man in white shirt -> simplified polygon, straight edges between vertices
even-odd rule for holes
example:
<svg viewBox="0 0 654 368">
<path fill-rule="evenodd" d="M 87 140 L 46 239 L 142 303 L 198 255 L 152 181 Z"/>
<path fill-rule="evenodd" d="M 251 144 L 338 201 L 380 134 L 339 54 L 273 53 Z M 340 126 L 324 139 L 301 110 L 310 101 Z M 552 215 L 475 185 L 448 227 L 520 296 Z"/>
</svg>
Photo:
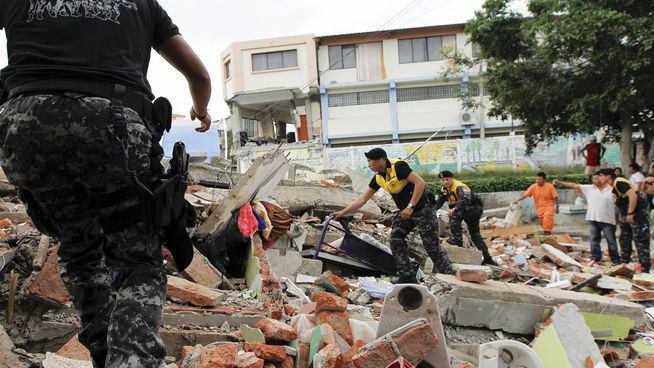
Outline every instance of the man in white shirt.
<svg viewBox="0 0 654 368">
<path fill-rule="evenodd" d="M 629 180 L 635 185 L 637 190 L 642 192 L 643 190 L 642 185 L 643 187 L 644 176 L 640 171 L 640 167 L 637 163 L 633 163 L 629 165 L 628 170 L 631 175 L 630 174 Z"/>
<path fill-rule="evenodd" d="M 554 185 L 559 185 L 570 188 L 576 189 L 586 197 L 587 207 L 586 220 L 588 221 L 589 227 L 591 246 L 591 257 L 594 262 L 601 262 L 602 258 L 602 252 L 600 243 L 602 234 L 603 233 L 608 245 L 609 255 L 613 264 L 621 264 L 615 233 L 616 228 L 615 207 L 615 201 L 612 191 L 612 187 L 603 183 L 598 180 L 598 173 L 593 174 L 593 185 L 586 185 L 556 180 L 552 181 Z"/>
</svg>

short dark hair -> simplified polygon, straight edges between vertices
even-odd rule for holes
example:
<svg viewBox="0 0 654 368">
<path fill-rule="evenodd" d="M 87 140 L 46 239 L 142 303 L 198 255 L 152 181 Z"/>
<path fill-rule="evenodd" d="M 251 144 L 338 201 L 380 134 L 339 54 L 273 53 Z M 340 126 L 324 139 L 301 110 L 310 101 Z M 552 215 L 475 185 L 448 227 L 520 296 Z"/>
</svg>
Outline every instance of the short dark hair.
<svg viewBox="0 0 654 368">
<path fill-rule="evenodd" d="M 545 173 L 544 172 L 540 172 L 535 175 L 538 177 L 542 177 L 545 181 L 547 178 L 547 177 Z"/>
<path fill-rule="evenodd" d="M 439 178 L 454 177 L 454 175 L 451 171 L 447 170 L 446 170 L 439 172 Z"/>
<path fill-rule="evenodd" d="M 640 171 L 641 167 L 636 163 L 634 162 L 630 164 L 629 167 L 635 170 L 636 171 Z"/>
<path fill-rule="evenodd" d="M 607 168 L 603 168 L 605 169 L 601 169 L 599 172 L 600 175 L 610 176 L 614 179 L 616 178 L 615 169 Z"/>
</svg>

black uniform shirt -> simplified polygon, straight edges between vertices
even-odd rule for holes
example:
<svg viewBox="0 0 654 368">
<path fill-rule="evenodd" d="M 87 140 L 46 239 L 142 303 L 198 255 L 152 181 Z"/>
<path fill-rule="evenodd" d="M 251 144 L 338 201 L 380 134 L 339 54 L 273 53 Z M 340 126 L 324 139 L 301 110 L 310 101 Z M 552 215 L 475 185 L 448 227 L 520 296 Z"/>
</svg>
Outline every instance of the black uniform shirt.
<svg viewBox="0 0 654 368">
<path fill-rule="evenodd" d="M 153 97 L 146 77 L 152 47 L 156 50 L 170 37 L 179 34 L 179 30 L 156 0 L 0 0 L 0 28 L 5 28 L 8 40 L 7 48 L 10 62 L 0 73 L 0 78 L 8 89 L 26 82 L 55 77 L 92 79 L 120 83 Z"/>
<path fill-rule="evenodd" d="M 405 186 L 399 193 L 391 194 L 396 206 L 401 210 L 405 209 L 409 203 L 413 195 L 415 185 L 408 181 Z M 395 170 L 397 179 L 402 180 L 407 179 L 412 170 L 406 161 L 399 161 L 395 163 Z M 377 182 L 377 174 L 383 177 L 387 174 L 385 172 L 381 173 L 378 173 L 370 180 L 369 187 L 376 191 L 381 188 Z M 421 197 L 415 207 L 416 210 L 422 207 L 426 203 L 427 197 L 427 192 L 425 188 Z M 391 163 L 387 160 L 387 168 L 391 168 Z"/>
</svg>

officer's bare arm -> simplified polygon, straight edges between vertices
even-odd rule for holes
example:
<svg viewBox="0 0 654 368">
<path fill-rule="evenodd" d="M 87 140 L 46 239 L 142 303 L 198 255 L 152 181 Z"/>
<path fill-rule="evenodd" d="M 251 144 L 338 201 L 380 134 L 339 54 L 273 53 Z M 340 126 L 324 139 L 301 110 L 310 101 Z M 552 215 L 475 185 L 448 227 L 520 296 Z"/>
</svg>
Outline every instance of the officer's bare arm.
<svg viewBox="0 0 654 368">
<path fill-rule="evenodd" d="M 358 198 L 351 204 L 342 210 L 332 213 L 337 219 L 346 214 L 356 210 L 363 206 L 377 191 L 369 187 L 368 187 L 366 191 Z"/>
<path fill-rule="evenodd" d="M 197 55 L 184 39 L 181 35 L 175 35 L 163 43 L 159 51 L 160 55 L 170 64 L 183 74 L 189 85 L 189 90 L 193 100 L 193 106 L 191 116 L 193 120 L 197 117 L 201 117 L 202 127 L 195 129 L 200 132 L 208 130 L 211 123 L 211 118 L 207 112 L 207 107 L 211 94 L 211 82 L 209 74 L 205 66 Z"/>
<path fill-rule="evenodd" d="M 407 178 L 408 181 L 414 184 L 414 189 L 412 197 L 410 201 L 415 206 L 423 194 L 426 185 L 424 179 L 419 175 L 412 171 Z"/>
<path fill-rule="evenodd" d="M 553 183 L 553 185 L 560 185 L 569 188 L 574 189 L 578 189 L 580 188 L 580 184 L 571 182 L 562 181 L 558 180 L 554 180 Z"/>
</svg>

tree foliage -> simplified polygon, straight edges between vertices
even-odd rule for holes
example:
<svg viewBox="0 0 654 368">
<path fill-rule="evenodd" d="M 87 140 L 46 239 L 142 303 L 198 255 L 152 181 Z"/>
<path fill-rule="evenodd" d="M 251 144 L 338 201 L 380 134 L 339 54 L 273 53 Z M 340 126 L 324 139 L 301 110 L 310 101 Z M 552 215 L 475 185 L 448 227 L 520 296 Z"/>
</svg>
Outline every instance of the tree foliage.
<svg viewBox="0 0 654 368">
<path fill-rule="evenodd" d="M 465 26 L 472 42 L 478 45 L 481 58 L 487 63 L 486 88 L 493 102 L 488 114 L 505 118 L 509 116 L 524 123 L 528 152 L 539 142 L 550 142 L 557 137 L 580 133 L 592 133 L 602 127 L 623 145 L 623 166 L 631 160 L 631 131 L 642 131 L 650 163 L 654 153 L 654 70 L 654 2 L 639 0 L 529 0 L 527 14 L 514 10 L 512 0 L 487 0 L 480 11 Z"/>
</svg>

